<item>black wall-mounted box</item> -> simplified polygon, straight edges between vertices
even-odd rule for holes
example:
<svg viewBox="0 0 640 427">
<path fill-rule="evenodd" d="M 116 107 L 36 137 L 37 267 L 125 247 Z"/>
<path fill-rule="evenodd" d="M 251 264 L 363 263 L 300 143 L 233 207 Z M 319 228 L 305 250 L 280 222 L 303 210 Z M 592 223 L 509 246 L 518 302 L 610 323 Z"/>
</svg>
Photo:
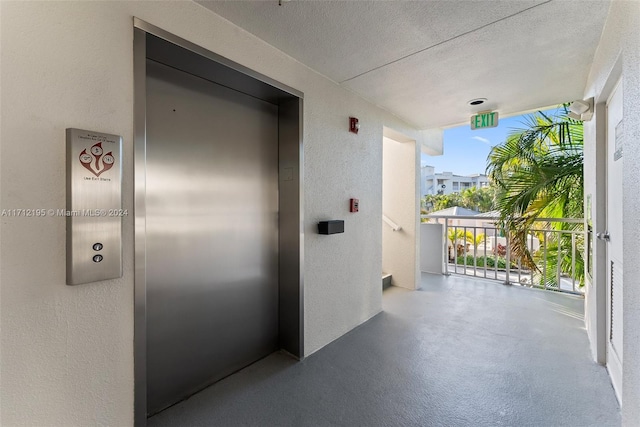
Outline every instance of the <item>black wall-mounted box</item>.
<svg viewBox="0 0 640 427">
<path fill-rule="evenodd" d="M 319 234 L 329 235 L 331 234 L 344 233 L 344 220 L 331 220 L 329 221 L 322 221 L 318 223 L 318 230 Z"/>
</svg>

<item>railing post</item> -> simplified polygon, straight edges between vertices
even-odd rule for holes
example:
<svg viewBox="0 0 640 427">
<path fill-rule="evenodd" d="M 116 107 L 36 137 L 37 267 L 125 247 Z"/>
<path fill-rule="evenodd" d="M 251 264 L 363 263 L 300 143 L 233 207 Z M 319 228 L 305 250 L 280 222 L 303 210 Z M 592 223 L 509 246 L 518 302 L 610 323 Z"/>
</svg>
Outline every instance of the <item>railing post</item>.
<svg viewBox="0 0 640 427">
<path fill-rule="evenodd" d="M 498 231 L 497 224 L 494 230 L 493 252 L 494 264 L 494 280 L 498 280 Z"/>
<path fill-rule="evenodd" d="M 506 238 L 506 270 L 505 285 L 509 285 L 511 284 L 510 279 L 510 262 L 511 258 L 510 243 L 510 234 L 509 230 L 506 230 L 505 234 Z"/>
<path fill-rule="evenodd" d="M 457 237 L 458 231 L 458 226 L 454 224 L 453 229 L 453 237 L 454 237 L 452 245 L 453 245 L 453 249 L 454 259 L 453 258 L 454 264 L 454 273 L 458 275 L 457 267 L 458 263 L 457 265 L 458 258 L 457 253 L 458 235 Z"/>
<path fill-rule="evenodd" d="M 463 263 L 464 269 L 464 275 L 467 275 L 467 261 L 468 257 L 467 244 L 467 228 L 468 227 L 464 226 L 463 231 L 463 247 L 464 251 L 463 253 L 464 259 Z"/>
<path fill-rule="evenodd" d="M 571 259 L 572 265 L 571 269 L 572 285 L 572 289 L 575 293 L 576 291 L 576 282 L 575 277 L 576 271 L 576 241 L 575 237 L 576 235 L 575 233 L 571 233 L 571 237 L 572 243 L 571 242 L 572 250 L 572 254 Z"/>
<path fill-rule="evenodd" d="M 546 263 L 547 257 L 547 231 L 543 231 L 543 240 L 544 246 L 543 257 L 544 261 L 543 263 L 542 284 L 544 289 L 548 289 L 547 282 L 547 261 Z"/>
<path fill-rule="evenodd" d="M 558 230 L 557 243 L 557 261 L 556 259 L 557 265 L 556 278 L 557 282 L 558 290 L 561 290 L 561 265 L 562 259 L 561 254 L 562 246 L 561 248 L 562 242 L 562 234 L 563 234 L 562 230 Z"/>
<path fill-rule="evenodd" d="M 522 284 L 522 259 L 520 258 L 518 258 L 518 266 L 517 264 L 518 272 L 518 284 Z"/>
<path fill-rule="evenodd" d="M 477 252 L 476 242 L 477 240 L 477 226 L 478 225 L 474 226 L 473 237 L 473 244 L 472 242 L 473 250 L 473 259 L 474 273 L 474 277 L 477 276 L 477 257 L 478 259 Z"/>
<path fill-rule="evenodd" d="M 531 228 L 529 232 L 530 239 L 530 243 L 529 248 L 530 254 L 534 254 L 534 244 L 535 232 L 533 228 Z M 530 267 L 530 284 L 532 287 L 536 284 L 534 282 L 535 268 Z"/>
<path fill-rule="evenodd" d="M 443 274 L 447 276 L 451 275 L 450 274 L 448 268 L 448 262 L 449 264 L 448 258 L 449 254 L 448 249 L 448 218 L 444 218 L 444 259 Z"/>
<path fill-rule="evenodd" d="M 485 226 L 484 228 L 484 252 L 483 256 L 484 262 L 483 260 L 484 272 L 484 278 L 487 278 L 487 230 Z"/>
</svg>

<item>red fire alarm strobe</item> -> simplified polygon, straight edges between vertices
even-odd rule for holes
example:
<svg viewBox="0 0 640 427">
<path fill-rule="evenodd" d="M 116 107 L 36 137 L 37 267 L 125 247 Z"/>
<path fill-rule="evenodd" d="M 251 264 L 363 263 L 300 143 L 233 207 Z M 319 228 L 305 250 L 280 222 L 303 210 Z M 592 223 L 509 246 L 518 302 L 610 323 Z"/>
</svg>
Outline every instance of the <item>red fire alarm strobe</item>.
<svg viewBox="0 0 640 427">
<path fill-rule="evenodd" d="M 351 198 L 350 201 L 350 212 L 358 212 L 359 210 L 359 199 Z"/>
<path fill-rule="evenodd" d="M 349 131 L 353 133 L 358 134 L 359 129 L 360 127 L 358 119 L 354 117 L 350 117 L 349 120 Z"/>
</svg>

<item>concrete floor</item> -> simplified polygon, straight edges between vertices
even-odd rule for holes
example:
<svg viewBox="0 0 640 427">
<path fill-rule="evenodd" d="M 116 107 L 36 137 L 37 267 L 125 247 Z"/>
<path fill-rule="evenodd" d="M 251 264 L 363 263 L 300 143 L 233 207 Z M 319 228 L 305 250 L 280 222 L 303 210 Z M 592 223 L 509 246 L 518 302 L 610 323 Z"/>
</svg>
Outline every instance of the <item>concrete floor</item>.
<svg viewBox="0 0 640 427">
<path fill-rule="evenodd" d="M 620 426 L 619 408 L 605 369 L 591 360 L 583 319 L 583 299 L 579 297 L 504 285 L 479 279 L 422 274 L 423 290 L 412 292 L 393 287 L 384 292 L 384 312 L 299 363 L 282 354 L 274 354 L 150 419 L 149 426 L 517 426 L 596 426 Z"/>
</svg>

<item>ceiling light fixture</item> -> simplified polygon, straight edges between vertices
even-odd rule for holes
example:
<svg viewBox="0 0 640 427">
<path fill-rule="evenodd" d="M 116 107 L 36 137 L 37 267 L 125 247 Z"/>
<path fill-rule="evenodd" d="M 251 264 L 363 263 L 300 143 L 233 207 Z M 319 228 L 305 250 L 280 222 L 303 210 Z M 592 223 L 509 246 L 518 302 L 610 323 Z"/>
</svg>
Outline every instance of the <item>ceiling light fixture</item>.
<svg viewBox="0 0 640 427">
<path fill-rule="evenodd" d="M 477 98 L 469 101 L 468 104 L 471 106 L 475 106 L 480 105 L 486 102 L 487 100 L 487 98 Z"/>
</svg>

